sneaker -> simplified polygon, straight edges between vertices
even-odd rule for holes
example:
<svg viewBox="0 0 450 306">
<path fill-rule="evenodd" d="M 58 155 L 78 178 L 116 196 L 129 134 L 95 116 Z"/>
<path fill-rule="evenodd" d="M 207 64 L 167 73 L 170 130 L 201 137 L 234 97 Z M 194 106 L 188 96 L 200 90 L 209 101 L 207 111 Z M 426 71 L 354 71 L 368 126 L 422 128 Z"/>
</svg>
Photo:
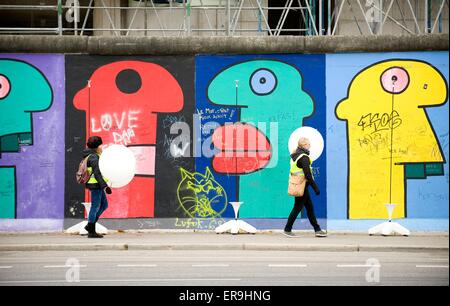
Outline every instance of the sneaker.
<svg viewBox="0 0 450 306">
<path fill-rule="evenodd" d="M 327 233 L 325 231 L 321 230 L 317 231 L 315 233 L 316 238 L 317 237 L 327 237 Z"/>
<path fill-rule="evenodd" d="M 283 234 L 288 237 L 291 238 L 295 238 L 296 236 L 295 234 L 290 231 L 283 231 Z"/>
</svg>

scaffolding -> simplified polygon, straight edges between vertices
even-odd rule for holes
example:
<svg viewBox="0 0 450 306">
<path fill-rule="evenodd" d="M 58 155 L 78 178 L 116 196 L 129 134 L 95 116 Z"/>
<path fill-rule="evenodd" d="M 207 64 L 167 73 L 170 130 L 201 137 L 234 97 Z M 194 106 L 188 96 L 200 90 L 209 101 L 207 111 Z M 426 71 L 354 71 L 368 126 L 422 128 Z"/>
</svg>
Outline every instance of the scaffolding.
<svg viewBox="0 0 450 306">
<path fill-rule="evenodd" d="M 448 15 L 449 7 L 448 0 L 290 0 L 280 1 L 258 0 L 131 0 L 84 0 L 85 5 L 80 5 L 80 0 L 54 0 L 51 5 L 35 4 L 22 5 L 16 4 L 0 4 L 0 34 L 36 34 L 81 35 L 146 36 L 188 36 L 197 35 L 220 36 L 249 36 L 262 35 L 267 36 L 294 35 L 317 36 L 352 35 L 383 35 L 387 34 L 400 35 L 410 35 L 440 33 L 448 33 Z M 25 26 L 16 26 L 12 24 L 4 24 L 1 17 L 19 11 L 46 11 L 54 13 L 55 23 L 47 27 Z"/>
</svg>

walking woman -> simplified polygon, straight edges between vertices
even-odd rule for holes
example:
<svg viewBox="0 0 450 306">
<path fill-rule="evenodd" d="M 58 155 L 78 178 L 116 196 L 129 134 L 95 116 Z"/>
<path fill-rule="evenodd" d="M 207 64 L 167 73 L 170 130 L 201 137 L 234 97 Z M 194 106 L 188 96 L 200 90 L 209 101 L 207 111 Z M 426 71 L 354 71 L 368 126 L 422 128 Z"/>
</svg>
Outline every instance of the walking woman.
<svg viewBox="0 0 450 306">
<path fill-rule="evenodd" d="M 86 184 L 86 188 L 90 190 L 91 196 L 91 208 L 88 217 L 88 223 L 85 228 L 88 233 L 88 238 L 100 238 L 104 237 L 96 232 L 96 225 L 101 215 L 108 207 L 108 202 L 106 194 L 111 194 L 112 190 L 108 185 L 100 170 L 99 163 L 99 158 L 102 153 L 102 139 L 98 136 L 93 136 L 88 139 L 87 145 L 87 149 L 83 151 L 83 158 L 88 158 L 87 163 L 88 170 L 91 176 L 89 180 Z"/>
<path fill-rule="evenodd" d="M 291 174 L 300 175 L 304 175 L 307 180 L 303 196 L 299 197 L 295 197 L 295 204 L 288 218 L 287 224 L 284 229 L 284 234 L 289 237 L 295 237 L 295 235 L 292 231 L 293 224 L 304 206 L 306 209 L 308 218 L 314 229 L 316 237 L 326 237 L 327 235 L 325 231 L 321 230 L 320 225 L 319 225 L 315 216 L 313 204 L 308 190 L 308 186 L 312 187 L 316 195 L 320 194 L 319 188 L 314 180 L 312 173 L 312 163 L 309 158 L 310 142 L 308 138 L 300 138 L 298 144 L 296 151 L 291 154 L 291 166 L 290 170 Z"/>
</svg>

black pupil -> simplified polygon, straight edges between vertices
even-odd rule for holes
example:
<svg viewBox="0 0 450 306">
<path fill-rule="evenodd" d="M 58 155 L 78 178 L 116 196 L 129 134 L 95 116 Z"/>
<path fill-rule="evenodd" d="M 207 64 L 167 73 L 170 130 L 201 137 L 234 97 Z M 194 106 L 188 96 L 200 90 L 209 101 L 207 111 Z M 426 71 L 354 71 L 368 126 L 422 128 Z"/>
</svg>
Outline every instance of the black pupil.
<svg viewBox="0 0 450 306">
<path fill-rule="evenodd" d="M 261 85 L 262 84 L 265 84 L 266 82 L 266 80 L 263 76 L 260 80 Z"/>
<path fill-rule="evenodd" d="M 125 92 L 123 93 L 131 94 L 136 92 L 140 89 L 142 85 L 142 81 L 140 76 L 138 72 L 132 69 L 126 69 L 118 73 L 116 77 L 116 85 L 120 91 Z"/>
<path fill-rule="evenodd" d="M 397 76 L 393 76 L 392 79 L 393 81 L 397 81 L 398 80 Z"/>
</svg>

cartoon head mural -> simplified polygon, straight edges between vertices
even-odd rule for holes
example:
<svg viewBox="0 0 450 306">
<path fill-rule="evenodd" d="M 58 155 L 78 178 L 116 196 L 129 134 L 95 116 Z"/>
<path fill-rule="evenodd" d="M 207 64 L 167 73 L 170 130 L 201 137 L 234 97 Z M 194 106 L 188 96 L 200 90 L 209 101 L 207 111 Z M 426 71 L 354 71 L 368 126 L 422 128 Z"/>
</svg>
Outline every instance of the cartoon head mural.
<svg viewBox="0 0 450 306">
<path fill-rule="evenodd" d="M 19 143 L 24 142 L 30 145 L 32 138 L 32 113 L 44 111 L 52 105 L 53 95 L 51 87 L 47 79 L 38 69 L 27 63 L 22 61 L 9 59 L 0 59 L 0 123 L 0 152 L 19 152 Z"/>
<path fill-rule="evenodd" d="M 20 152 L 20 145 L 26 144 L 30 146 L 33 142 L 33 130 L 32 113 L 45 111 L 52 105 L 53 97 L 53 93 L 50 84 L 42 72 L 32 65 L 20 60 L 12 59 L 0 59 L 0 159 L 2 152 Z M 0 206 L 0 218 L 5 218 L 9 219 L 17 217 L 17 191 L 16 166 L 8 165 L 0 167 L 0 193 L 1 197 Z"/>
<path fill-rule="evenodd" d="M 256 120 L 272 115 L 274 110 L 283 107 L 283 101 L 291 101 L 294 105 L 296 100 L 299 105 L 299 118 L 304 118 L 309 116 L 313 113 L 314 105 L 310 96 L 302 89 L 303 79 L 299 70 L 290 64 L 275 60 L 253 60 L 233 65 L 225 69 L 216 75 L 209 85 L 207 94 L 210 101 L 215 104 L 233 106 L 238 105 L 241 109 L 241 120 L 244 122 L 259 122 Z M 236 100 L 236 80 L 238 80 L 238 95 Z"/>
<path fill-rule="evenodd" d="M 266 60 L 262 59 L 243 62 L 228 67 L 217 74 L 211 81 L 207 90 L 208 99 L 213 104 L 239 108 L 239 123 L 234 126 L 224 126 L 214 132 L 214 144 L 219 152 L 213 160 L 213 167 L 216 172 L 228 174 L 240 175 L 238 189 L 239 201 L 245 202 L 240 211 L 241 217 L 285 217 L 289 208 L 284 203 L 291 202 L 285 191 L 286 185 L 285 178 L 287 174 L 286 170 L 289 163 L 289 154 L 284 152 L 288 146 L 289 135 L 297 128 L 302 126 L 303 120 L 314 112 L 314 103 L 312 98 L 303 88 L 303 77 L 297 68 L 289 64 L 276 60 Z M 272 122 L 275 114 L 293 113 L 290 117 L 278 122 Z M 244 140 L 238 139 L 238 135 L 246 135 Z M 230 150 L 234 152 L 231 156 L 225 157 L 225 153 L 230 154 Z M 267 182 L 271 182 L 271 187 L 267 186 Z M 259 153 L 254 157 L 249 154 Z M 279 154 L 279 148 L 284 151 Z M 270 124 L 270 133 L 267 133 Z M 229 130 L 234 129 L 234 133 Z"/>
<path fill-rule="evenodd" d="M 405 180 L 418 169 L 422 169 L 422 176 L 443 174 L 442 165 L 445 161 L 443 153 L 426 112 L 426 107 L 436 107 L 446 103 L 448 95 L 447 84 L 442 74 L 430 64 L 415 60 L 390 60 L 376 63 L 364 69 L 356 75 L 349 86 L 347 97 L 339 102 L 335 110 L 337 118 L 347 122 L 348 162 L 348 218 L 353 219 L 373 219 L 386 218 L 385 203 L 393 203 L 398 205 L 394 211 L 394 218 L 407 217 L 405 198 Z"/>
<path fill-rule="evenodd" d="M 157 123 L 157 113 L 179 112 L 183 106 L 183 93 L 176 79 L 164 68 L 156 64 L 139 61 L 118 61 L 100 67 L 93 72 L 88 84 L 75 95 L 73 102 L 75 107 L 86 112 L 86 120 L 88 135 L 97 135 L 102 137 L 105 144 L 121 144 L 127 146 L 135 153 L 137 162 L 136 169 L 136 175 L 132 182 L 124 188 L 118 189 L 111 195 L 110 208 L 105 214 L 105 218 L 154 217 L 154 196 Z"/>
</svg>

